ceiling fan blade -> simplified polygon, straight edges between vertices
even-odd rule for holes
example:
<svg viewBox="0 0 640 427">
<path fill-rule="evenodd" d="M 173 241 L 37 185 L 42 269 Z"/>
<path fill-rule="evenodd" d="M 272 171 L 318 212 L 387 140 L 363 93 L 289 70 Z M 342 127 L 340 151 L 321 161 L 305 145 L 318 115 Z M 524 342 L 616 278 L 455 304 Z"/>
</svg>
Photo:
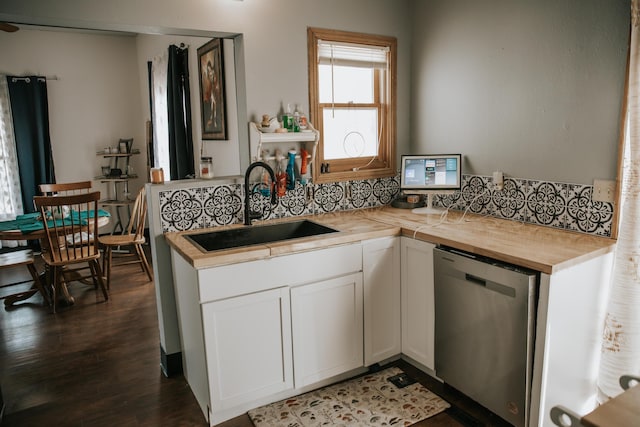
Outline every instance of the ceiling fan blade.
<svg viewBox="0 0 640 427">
<path fill-rule="evenodd" d="M 18 31 L 19 28 L 16 26 L 12 24 L 5 22 L 0 22 L 0 30 L 2 31 L 9 32 L 13 32 Z"/>
</svg>

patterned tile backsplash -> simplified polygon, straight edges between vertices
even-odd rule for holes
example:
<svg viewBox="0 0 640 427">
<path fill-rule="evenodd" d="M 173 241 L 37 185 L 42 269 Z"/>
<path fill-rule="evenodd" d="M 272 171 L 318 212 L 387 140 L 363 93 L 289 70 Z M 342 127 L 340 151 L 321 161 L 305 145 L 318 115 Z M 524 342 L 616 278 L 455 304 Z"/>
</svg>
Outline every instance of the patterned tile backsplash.
<svg viewBox="0 0 640 427">
<path fill-rule="evenodd" d="M 467 209 L 473 213 L 602 236 L 610 237 L 613 217 L 613 207 L 611 203 L 595 202 L 591 201 L 593 186 L 511 178 L 504 178 L 504 188 L 499 191 L 494 188 L 491 177 L 464 174 L 462 190 L 453 194 L 435 195 L 434 205 L 462 211 Z M 291 190 L 274 205 L 253 186 L 251 200 L 252 210 L 262 210 L 264 219 L 270 219 L 383 206 L 388 204 L 400 193 L 399 176 L 395 177 L 323 184 L 296 185 L 295 189 Z M 238 184 L 218 185 L 161 191 L 160 196 L 162 231 L 182 231 L 243 222 L 244 185 Z"/>
</svg>

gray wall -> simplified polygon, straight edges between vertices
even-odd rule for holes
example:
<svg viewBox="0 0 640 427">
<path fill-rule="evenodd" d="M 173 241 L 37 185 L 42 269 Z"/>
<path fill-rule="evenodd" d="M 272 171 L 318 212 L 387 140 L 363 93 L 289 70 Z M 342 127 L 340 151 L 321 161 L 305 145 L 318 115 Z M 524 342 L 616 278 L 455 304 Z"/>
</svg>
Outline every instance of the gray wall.
<svg viewBox="0 0 640 427">
<path fill-rule="evenodd" d="M 258 120 L 262 114 L 275 115 L 282 104 L 297 103 L 308 113 L 307 45 L 306 32 L 308 26 L 328 28 L 394 36 L 398 39 L 398 118 L 399 153 L 409 150 L 409 117 L 410 33 L 408 0 L 246 0 L 242 1 L 228 0 L 201 1 L 197 0 L 140 0 L 133 2 L 129 0 L 58 0 L 54 2 L 47 0 L 1 0 L 0 5 L 0 20 L 31 23 L 108 28 L 144 32 L 174 28 L 243 34 L 246 74 L 247 109 L 250 120 Z"/>
<path fill-rule="evenodd" d="M 0 20 L 134 29 L 181 28 L 244 34 L 248 115 L 254 121 L 262 114 L 275 114 L 282 103 L 298 103 L 308 110 L 306 27 L 313 26 L 397 36 L 399 44 L 398 91 L 398 154 L 424 152 L 462 152 L 465 156 L 464 173 L 488 175 L 495 169 L 515 177 L 588 184 L 595 178 L 615 179 L 618 129 L 626 59 L 629 12 L 629 0 L 348 0 L 231 0 L 201 1 L 115 0 L 108 2 L 93 0 L 3 0 L 0 4 Z"/>
<path fill-rule="evenodd" d="M 628 39 L 630 2 L 626 0 L 412 0 L 413 40 L 412 54 L 411 147 L 412 152 L 462 152 L 465 156 L 464 173 L 488 175 L 496 169 L 515 177 L 574 183 L 591 184 L 594 178 L 615 179 L 621 103 L 624 83 Z"/>
</svg>

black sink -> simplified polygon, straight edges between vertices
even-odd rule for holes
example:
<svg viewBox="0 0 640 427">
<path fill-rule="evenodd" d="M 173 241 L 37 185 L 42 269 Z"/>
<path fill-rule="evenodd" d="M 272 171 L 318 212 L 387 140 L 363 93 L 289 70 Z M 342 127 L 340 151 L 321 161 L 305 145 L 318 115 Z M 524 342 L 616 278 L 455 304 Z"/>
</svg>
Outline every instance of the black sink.
<svg viewBox="0 0 640 427">
<path fill-rule="evenodd" d="M 324 226 L 308 220 L 301 220 L 267 225 L 253 226 L 248 226 L 219 231 L 209 232 L 198 234 L 191 234 L 184 236 L 189 240 L 205 252 L 249 246 L 313 236 L 337 232 L 337 230 Z"/>
</svg>

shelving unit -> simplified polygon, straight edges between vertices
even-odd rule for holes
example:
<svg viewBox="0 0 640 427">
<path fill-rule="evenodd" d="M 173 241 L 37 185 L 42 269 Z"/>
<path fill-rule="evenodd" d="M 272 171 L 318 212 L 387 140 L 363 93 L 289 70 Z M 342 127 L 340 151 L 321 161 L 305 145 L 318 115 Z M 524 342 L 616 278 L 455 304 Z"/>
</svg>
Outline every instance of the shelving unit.
<svg viewBox="0 0 640 427">
<path fill-rule="evenodd" d="M 129 180 L 137 178 L 137 174 L 128 174 L 130 161 L 130 157 L 141 153 L 138 149 L 134 149 L 127 153 L 115 153 L 97 152 L 96 155 L 104 158 L 109 159 L 109 165 L 111 170 L 116 169 L 121 169 L 121 174 L 117 176 L 107 175 L 96 176 L 94 179 L 103 183 L 108 183 L 112 184 L 111 190 L 108 197 L 103 199 L 99 202 L 101 206 L 112 207 L 115 209 L 115 213 L 116 221 L 112 233 L 123 232 L 125 228 L 122 219 L 120 208 L 125 207 L 127 208 L 128 219 L 130 216 L 130 205 L 134 203 L 134 199 L 130 198 L 129 185 Z M 124 160 L 124 166 L 121 161 L 119 165 L 120 158 Z"/>
<path fill-rule="evenodd" d="M 285 133 L 267 132 L 260 130 L 258 123 L 250 122 L 250 144 L 252 161 L 272 161 L 277 159 L 273 155 L 265 156 L 262 153 L 264 144 L 278 144 L 278 148 L 282 148 L 285 158 L 292 144 L 299 149 L 303 148 L 311 154 L 307 155 L 309 160 L 308 165 L 311 166 L 315 158 L 316 151 L 320 136 L 319 131 L 314 128 L 309 122 L 307 132 L 289 132 Z M 298 154 L 295 158 L 299 158 Z"/>
</svg>

